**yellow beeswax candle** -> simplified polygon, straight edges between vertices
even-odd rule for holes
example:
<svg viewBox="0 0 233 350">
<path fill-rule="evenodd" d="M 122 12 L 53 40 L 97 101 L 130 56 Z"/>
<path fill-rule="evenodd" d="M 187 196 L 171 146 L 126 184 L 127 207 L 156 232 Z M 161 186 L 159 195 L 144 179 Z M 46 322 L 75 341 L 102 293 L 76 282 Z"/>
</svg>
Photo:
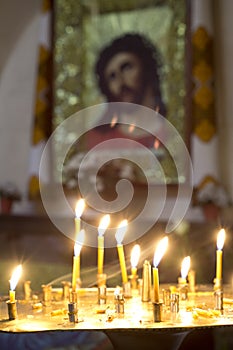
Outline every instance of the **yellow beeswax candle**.
<svg viewBox="0 0 233 350">
<path fill-rule="evenodd" d="M 122 244 L 118 244 L 117 246 L 119 259 L 121 270 L 122 277 L 122 281 L 123 283 L 127 283 L 128 281 L 127 271 L 125 261 L 123 246 Z"/>
<path fill-rule="evenodd" d="M 98 274 L 103 274 L 104 253 L 104 234 L 110 222 L 110 215 L 106 214 L 108 215 L 104 215 L 100 222 L 98 229 L 98 253 L 97 268 Z"/>
<path fill-rule="evenodd" d="M 223 279 L 222 278 L 222 250 L 217 250 L 216 253 L 216 278 L 219 280 Z"/>
<path fill-rule="evenodd" d="M 122 244 L 123 238 L 127 229 L 128 222 L 126 221 L 128 220 L 123 220 L 118 227 L 115 237 L 116 237 L 118 254 L 119 258 L 120 266 L 121 267 L 122 281 L 123 283 L 127 283 L 128 281 L 128 279 L 126 267 L 124 253 L 123 246 Z"/>
<path fill-rule="evenodd" d="M 18 283 L 20 277 L 22 273 L 22 265 L 18 265 L 14 270 L 12 274 L 12 276 L 9 282 L 10 282 L 10 286 L 9 297 L 10 302 L 15 302 L 15 289 Z"/>
<path fill-rule="evenodd" d="M 85 232 L 84 230 L 81 230 L 77 236 L 77 240 L 74 245 L 73 267 L 72 276 L 72 291 L 75 292 L 77 287 L 77 280 L 80 279 L 80 254 L 84 240 Z"/>
<path fill-rule="evenodd" d="M 158 269 L 157 267 L 153 267 L 153 285 L 154 297 L 154 301 L 155 303 L 159 302 L 159 278 Z"/>
<path fill-rule="evenodd" d="M 160 240 L 157 246 L 154 254 L 154 258 L 153 265 L 154 265 L 153 272 L 153 280 L 154 298 L 154 302 L 159 302 L 159 281 L 158 266 L 167 248 L 168 242 L 168 238 L 166 235 L 164 238 Z"/>
<path fill-rule="evenodd" d="M 9 293 L 9 298 L 10 302 L 15 302 L 15 291 L 14 290 L 10 290 Z"/>
<path fill-rule="evenodd" d="M 104 254 L 104 237 L 102 236 L 98 236 L 98 274 L 103 274 L 103 270 Z"/>
<path fill-rule="evenodd" d="M 222 254 L 223 254 L 222 250 L 224 245 L 225 239 L 225 230 L 223 229 L 222 228 L 219 232 L 217 239 L 217 243 L 216 260 L 216 278 L 217 280 L 221 280 L 222 278 Z"/>
</svg>

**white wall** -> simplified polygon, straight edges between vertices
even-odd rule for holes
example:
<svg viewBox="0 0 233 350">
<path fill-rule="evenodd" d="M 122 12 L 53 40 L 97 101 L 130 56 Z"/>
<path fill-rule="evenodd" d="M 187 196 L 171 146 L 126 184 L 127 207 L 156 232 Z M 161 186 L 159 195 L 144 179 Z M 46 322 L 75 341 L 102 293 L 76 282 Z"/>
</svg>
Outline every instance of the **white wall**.
<svg viewBox="0 0 233 350">
<path fill-rule="evenodd" d="M 40 8 L 41 0 L 10 0 L 1 0 L 0 23 L 0 36 L 2 49 L 0 55 L 0 162 L 1 166 L 0 177 L 0 185 L 9 180 L 15 182 L 24 194 L 26 199 L 28 180 L 29 157 L 31 130 L 33 116 L 35 81 L 37 65 L 37 48 Z M 233 0 L 215 0 L 215 7 L 216 12 L 215 21 L 217 40 L 216 50 L 217 64 L 217 87 L 218 95 L 217 100 L 220 144 L 219 165 L 221 178 L 233 198 L 233 163 L 231 157 L 231 151 L 233 147 L 233 99 L 231 95 L 233 88 L 233 68 L 232 63 L 233 51 L 232 26 Z M 16 207 L 16 211 L 23 211 L 28 210 L 25 200 Z M 192 218 L 199 217 L 199 213 L 194 210 L 190 213 Z"/>
<path fill-rule="evenodd" d="M 8 181 L 14 182 L 26 196 L 27 190 L 29 159 L 29 152 L 31 133 L 31 128 L 34 103 L 35 80 L 37 65 L 37 44 L 40 4 L 40 0 L 1 1 L 0 21 L 1 45 L 2 47 L 0 57 L 0 162 L 1 166 L 0 177 L 0 185 Z M 20 202 L 21 206 L 25 202 Z"/>
</svg>

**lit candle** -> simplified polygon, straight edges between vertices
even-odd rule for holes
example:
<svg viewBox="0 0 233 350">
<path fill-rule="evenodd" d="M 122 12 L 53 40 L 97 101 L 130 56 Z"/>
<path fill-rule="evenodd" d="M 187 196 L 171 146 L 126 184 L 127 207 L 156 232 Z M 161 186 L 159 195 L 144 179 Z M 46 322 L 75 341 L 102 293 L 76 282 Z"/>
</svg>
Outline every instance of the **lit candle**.
<svg viewBox="0 0 233 350">
<path fill-rule="evenodd" d="M 224 245 L 225 239 L 225 230 L 223 229 L 221 229 L 218 234 L 217 241 L 216 261 L 216 278 L 219 282 L 222 278 L 222 250 Z"/>
<path fill-rule="evenodd" d="M 100 222 L 98 229 L 98 274 L 103 274 L 103 270 L 104 254 L 104 234 L 110 222 L 110 217 L 108 214 L 104 216 L 103 217 Z"/>
<path fill-rule="evenodd" d="M 82 214 L 85 207 L 85 200 L 81 198 L 77 203 L 75 209 L 75 231 L 76 235 L 78 234 L 81 228 L 81 222 L 80 218 Z"/>
<path fill-rule="evenodd" d="M 121 270 L 122 276 L 122 281 L 123 283 L 127 283 L 128 281 L 128 279 L 126 267 L 124 253 L 122 242 L 126 231 L 127 229 L 127 224 L 128 224 L 127 220 L 123 220 L 118 227 L 115 237 L 116 237 L 118 253 Z"/>
<path fill-rule="evenodd" d="M 131 252 L 131 272 L 132 276 L 136 276 L 137 274 L 137 265 L 139 260 L 140 254 L 140 246 L 137 244 L 135 244 Z"/>
<path fill-rule="evenodd" d="M 77 281 L 80 277 L 80 254 L 84 240 L 85 232 L 86 231 L 82 230 L 78 232 L 77 239 L 74 245 L 73 267 L 72 276 L 72 291 L 75 292 L 77 287 Z"/>
<path fill-rule="evenodd" d="M 184 258 L 181 265 L 181 278 L 179 278 L 179 283 L 184 284 L 188 283 L 187 282 L 187 277 L 190 267 L 191 261 L 190 256 L 188 256 Z"/>
<path fill-rule="evenodd" d="M 154 255 L 153 266 L 154 264 L 153 271 L 153 281 L 154 297 L 154 301 L 155 303 L 159 302 L 159 281 L 158 266 L 167 248 L 168 242 L 168 237 L 166 236 L 162 239 L 161 239 L 156 248 Z"/>
<path fill-rule="evenodd" d="M 12 276 L 9 282 L 10 282 L 10 286 L 9 297 L 11 303 L 15 302 L 15 289 L 19 280 L 20 277 L 22 273 L 22 265 L 18 265 L 14 270 L 12 274 Z"/>
</svg>

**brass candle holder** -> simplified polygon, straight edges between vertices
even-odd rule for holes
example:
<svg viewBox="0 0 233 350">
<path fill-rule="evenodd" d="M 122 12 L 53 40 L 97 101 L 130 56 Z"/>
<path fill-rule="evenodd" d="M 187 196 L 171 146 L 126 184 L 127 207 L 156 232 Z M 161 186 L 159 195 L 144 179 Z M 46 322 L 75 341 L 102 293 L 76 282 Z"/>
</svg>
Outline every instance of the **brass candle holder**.
<svg viewBox="0 0 233 350">
<path fill-rule="evenodd" d="M 103 305 L 106 304 L 107 296 L 107 289 L 105 285 L 101 285 L 103 286 L 99 286 L 98 289 L 98 303 L 99 305 Z"/>
<path fill-rule="evenodd" d="M 8 309 L 9 320 L 15 320 L 17 317 L 17 312 L 16 299 L 15 301 L 11 301 L 9 300 L 5 303 L 7 303 Z"/>
<path fill-rule="evenodd" d="M 162 320 L 162 303 L 160 302 L 154 302 L 152 303 L 153 307 L 153 318 L 154 322 L 161 322 Z"/>
<path fill-rule="evenodd" d="M 215 299 L 215 308 L 216 310 L 220 310 L 222 313 L 223 309 L 223 291 L 222 289 L 218 289 L 220 290 L 216 290 L 214 293 Z"/>
<path fill-rule="evenodd" d="M 71 291 L 70 296 L 70 300 L 68 304 L 68 312 L 69 322 L 73 323 L 78 322 L 78 317 L 77 300 L 77 292 L 75 291 Z"/>
<path fill-rule="evenodd" d="M 115 294 L 115 299 L 114 297 L 115 305 L 115 309 L 116 313 L 120 314 L 124 314 L 124 302 L 125 304 L 124 295 L 120 293 L 119 294 Z"/>
<path fill-rule="evenodd" d="M 42 285 L 42 291 L 43 293 L 42 302 L 44 306 L 49 306 L 51 305 L 52 295 L 52 286 L 50 285 Z"/>
<path fill-rule="evenodd" d="M 70 296 L 70 294 L 71 282 L 67 281 L 62 281 L 63 291 L 63 300 L 65 301 L 69 300 Z"/>
<path fill-rule="evenodd" d="M 31 300 L 31 289 L 30 284 L 31 286 L 31 281 L 25 281 L 24 284 L 24 290 L 25 300 L 27 301 Z"/>
<path fill-rule="evenodd" d="M 107 274 L 102 273 L 98 273 L 97 276 L 97 285 L 98 287 L 105 286 L 106 286 L 107 276 Z"/>
<path fill-rule="evenodd" d="M 138 277 L 140 277 L 136 274 L 131 274 L 129 277 L 131 285 L 131 289 L 133 290 L 137 290 L 138 288 Z"/>
</svg>

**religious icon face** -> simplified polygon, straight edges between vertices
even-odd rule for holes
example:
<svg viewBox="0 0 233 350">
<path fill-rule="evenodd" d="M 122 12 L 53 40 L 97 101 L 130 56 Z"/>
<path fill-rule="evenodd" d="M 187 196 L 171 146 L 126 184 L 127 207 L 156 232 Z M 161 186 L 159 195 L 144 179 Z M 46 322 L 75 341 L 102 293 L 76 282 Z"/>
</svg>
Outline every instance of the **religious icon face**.
<svg viewBox="0 0 233 350">
<path fill-rule="evenodd" d="M 143 95 L 143 69 L 141 61 L 135 54 L 128 52 L 120 52 L 113 56 L 108 63 L 105 70 L 104 74 L 107 84 L 111 101 L 117 102 L 140 103 L 142 99 Z"/>
</svg>

